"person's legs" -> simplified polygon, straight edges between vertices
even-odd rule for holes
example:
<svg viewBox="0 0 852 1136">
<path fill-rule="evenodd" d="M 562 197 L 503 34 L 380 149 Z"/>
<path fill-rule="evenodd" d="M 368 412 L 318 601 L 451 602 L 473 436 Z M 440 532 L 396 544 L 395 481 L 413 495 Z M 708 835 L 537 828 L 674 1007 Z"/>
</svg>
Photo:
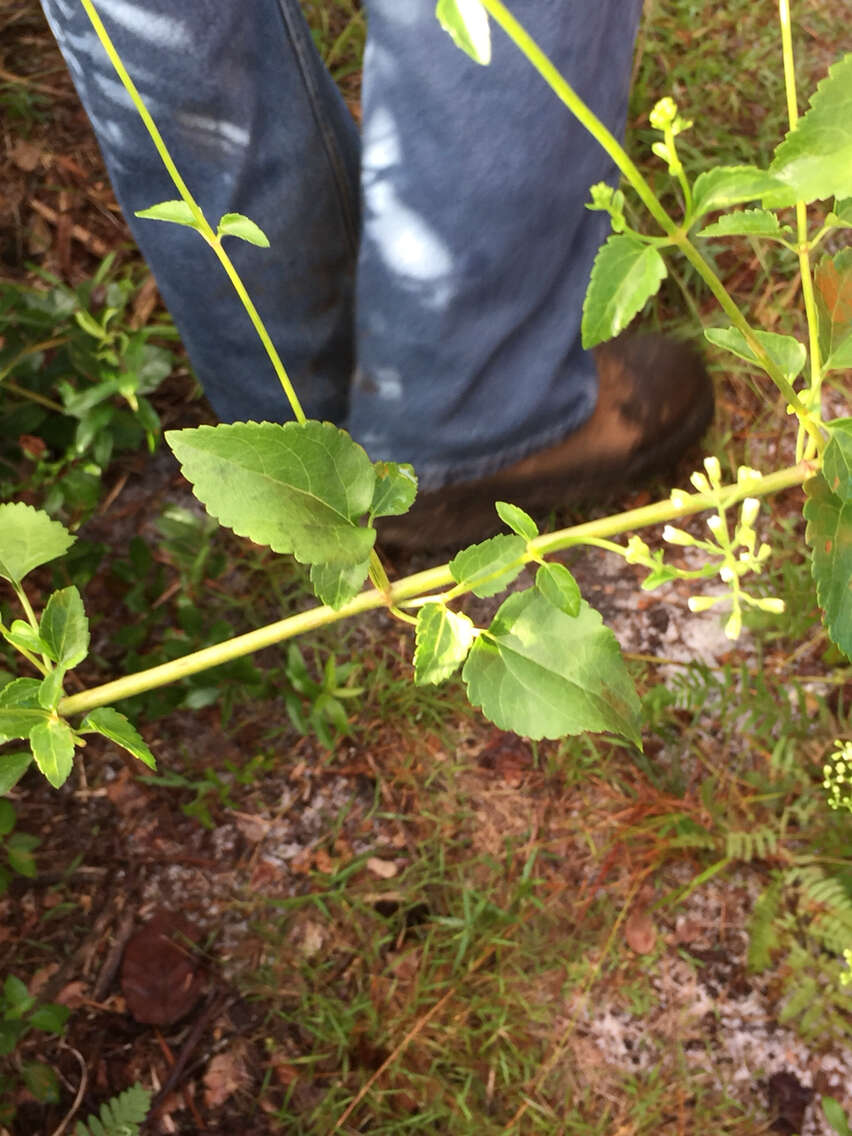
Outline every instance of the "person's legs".
<svg viewBox="0 0 852 1136">
<path fill-rule="evenodd" d="M 579 331 L 584 293 L 595 252 L 605 236 L 608 218 L 585 209 L 590 184 L 615 176 L 612 163 L 499 29 L 492 25 L 493 60 L 481 68 L 460 51 L 436 22 L 434 0 L 368 0 L 369 37 L 364 67 L 362 180 L 363 228 L 357 275 L 357 370 L 350 403 L 350 430 L 372 456 L 412 462 L 425 488 L 479 477 L 556 442 L 584 423 L 594 408 L 597 392 L 594 359 L 580 348 Z M 595 6 L 516 0 L 512 9 L 583 98 L 617 135 L 623 129 L 639 0 L 598 0 Z"/>
<path fill-rule="evenodd" d="M 272 247 L 265 251 L 231 238 L 227 245 L 310 416 L 345 422 L 353 358 L 352 308 L 357 241 L 359 140 L 356 127 L 319 60 L 296 0 L 175 4 L 159 0 L 98 0 L 98 10 L 190 189 L 214 226 L 223 212 L 244 212 L 266 232 Z M 110 65 L 78 0 L 42 0 L 44 8 L 101 145 L 117 198 L 181 333 L 196 372 L 218 415 L 226 421 L 252 419 L 286 420 L 291 416 L 283 392 L 227 277 L 197 233 L 175 225 L 133 218 L 134 211 L 177 196 L 151 141 Z"/>
</svg>

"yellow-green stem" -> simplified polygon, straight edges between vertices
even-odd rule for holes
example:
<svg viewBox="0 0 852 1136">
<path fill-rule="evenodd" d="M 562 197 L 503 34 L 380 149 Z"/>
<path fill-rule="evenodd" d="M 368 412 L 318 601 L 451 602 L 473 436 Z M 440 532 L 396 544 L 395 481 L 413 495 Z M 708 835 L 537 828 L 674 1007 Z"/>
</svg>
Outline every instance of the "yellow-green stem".
<svg viewBox="0 0 852 1136">
<path fill-rule="evenodd" d="M 163 163 L 182 199 L 191 210 L 197 229 L 211 247 L 227 273 L 260 338 L 297 420 L 304 423 L 306 417 L 285 368 L 263 324 L 218 236 L 213 230 L 180 174 L 155 123 L 113 44 L 91 0 L 80 0 L 101 43 L 142 120 Z"/>
<path fill-rule="evenodd" d="M 817 316 L 810 262 L 810 246 L 808 240 L 806 203 L 799 201 L 795 205 L 797 234 L 797 254 L 799 262 L 802 291 L 808 326 L 811 373 L 811 406 L 817 406 L 822 382 L 822 368 L 819 344 Z M 788 118 L 791 131 L 796 128 L 798 121 L 798 108 L 789 0 L 779 0 L 779 16 Z"/>
<path fill-rule="evenodd" d="M 387 590 L 375 589 L 361 593 L 338 610 L 320 606 L 148 670 L 124 677 L 63 699 L 58 708 L 60 714 L 67 716 L 86 712 L 173 682 L 343 619 L 385 606 L 396 607 L 451 585 L 454 581 L 446 563 L 390 584 Z M 650 525 L 663 523 L 698 512 L 716 507 L 714 494 L 692 494 L 679 506 L 667 500 L 541 536 L 530 542 L 526 559 L 532 562 L 547 554 L 584 543 L 590 539 L 603 539 Z M 818 470 L 814 463 L 804 462 L 768 475 L 756 482 L 729 486 L 724 491 L 726 504 L 733 505 L 747 496 L 761 496 L 798 485 Z"/>
</svg>

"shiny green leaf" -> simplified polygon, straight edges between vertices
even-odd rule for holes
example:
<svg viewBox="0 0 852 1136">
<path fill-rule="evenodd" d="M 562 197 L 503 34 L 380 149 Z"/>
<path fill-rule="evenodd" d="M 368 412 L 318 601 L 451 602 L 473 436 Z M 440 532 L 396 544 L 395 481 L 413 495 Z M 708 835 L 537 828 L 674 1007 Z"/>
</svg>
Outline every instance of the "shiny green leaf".
<svg viewBox="0 0 852 1136">
<path fill-rule="evenodd" d="M 524 566 L 522 559 L 526 550 L 526 540 L 514 535 L 502 534 L 462 550 L 449 562 L 449 569 L 454 579 L 466 589 L 481 598 L 492 596 L 505 589 L 517 576 Z"/>
<path fill-rule="evenodd" d="M 818 84 L 807 111 L 777 147 L 774 158 L 769 172 L 790 187 L 796 200 L 807 202 L 832 197 L 843 199 L 852 196 L 852 52 L 830 66 L 827 77 Z"/>
<path fill-rule="evenodd" d="M 89 639 L 89 626 L 80 594 L 77 588 L 73 585 L 52 593 L 46 605 L 40 623 L 40 634 L 48 646 L 51 658 L 69 669 L 79 664 L 88 655 Z"/>
<path fill-rule="evenodd" d="M 583 346 L 588 349 L 615 336 L 626 327 L 651 296 L 655 295 L 667 273 L 664 261 L 657 249 L 631 234 L 618 234 L 610 236 L 597 253 L 583 306 L 582 333 Z"/>
<path fill-rule="evenodd" d="M 497 727 L 536 739 L 599 731 L 611 732 L 641 746 L 639 701 L 612 632 L 604 626 L 600 615 L 583 601 L 575 618 L 555 608 L 535 588 L 509 596 L 500 607 L 488 631 L 476 639 L 462 671 L 469 698 Z"/>
<path fill-rule="evenodd" d="M 68 550 L 75 539 L 59 522 L 51 519 L 47 514 L 21 502 L 0 504 L 0 576 L 17 586 L 29 571 L 62 555 Z"/>
<path fill-rule="evenodd" d="M 798 375 L 806 362 L 807 354 L 805 346 L 792 336 L 760 331 L 755 331 L 754 335 L 766 351 L 770 358 L 791 382 Z M 735 355 L 760 367 L 761 365 L 742 333 L 734 327 L 706 329 L 704 333 L 706 338 L 715 345 L 729 351 Z"/>
<path fill-rule="evenodd" d="M 90 712 L 85 718 L 79 728 L 80 733 L 97 733 L 107 738 L 152 769 L 156 769 L 156 761 L 149 747 L 137 730 L 126 717 L 110 707 L 101 707 Z"/>
<path fill-rule="evenodd" d="M 232 235 L 256 246 L 266 248 L 270 247 L 270 243 L 265 234 L 258 225 L 247 217 L 239 213 L 227 213 L 222 216 L 217 227 L 217 235 L 221 237 Z"/>
<path fill-rule="evenodd" d="M 515 505 L 498 500 L 495 504 L 496 510 L 502 521 L 512 530 L 526 541 L 532 540 L 539 535 L 539 528 L 535 521 L 522 509 Z"/>
<path fill-rule="evenodd" d="M 458 47 L 471 57 L 474 61 L 482 65 L 489 65 L 491 57 L 491 47 L 488 15 L 480 0 L 438 0 L 436 7 L 436 16 L 442 27 L 451 37 Z"/>
<path fill-rule="evenodd" d="M 368 558 L 375 539 L 375 531 L 358 523 L 372 503 L 375 480 L 373 466 L 363 449 L 344 431 L 328 423 L 310 421 L 304 424 L 240 423 L 168 432 L 166 437 L 196 495 L 214 518 L 238 534 L 280 553 L 291 553 L 302 563 L 362 564 Z"/>
<path fill-rule="evenodd" d="M 65 721 L 53 717 L 34 726 L 30 731 L 29 738 L 36 763 L 50 784 L 55 788 L 59 788 L 65 782 L 71 771 L 73 763 L 74 745 L 73 731 Z"/>
<path fill-rule="evenodd" d="M 433 602 L 424 605 L 418 612 L 416 631 L 416 648 L 414 658 L 416 684 L 439 684 L 451 676 L 465 659 L 475 638 L 475 628 L 471 620 L 464 614 L 449 610 L 444 604 Z"/>
</svg>

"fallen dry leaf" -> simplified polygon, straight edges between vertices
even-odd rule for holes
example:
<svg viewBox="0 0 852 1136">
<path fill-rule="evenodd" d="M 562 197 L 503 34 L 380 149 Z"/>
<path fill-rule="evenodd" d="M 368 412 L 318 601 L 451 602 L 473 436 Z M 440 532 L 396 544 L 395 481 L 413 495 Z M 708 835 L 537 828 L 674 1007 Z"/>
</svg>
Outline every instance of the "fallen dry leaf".
<svg viewBox="0 0 852 1136">
<path fill-rule="evenodd" d="M 122 964 L 121 986 L 129 1011 L 137 1021 L 146 1024 L 167 1025 L 177 1021 L 191 1010 L 204 991 L 206 976 L 191 951 L 197 934 L 191 924 L 178 914 L 159 910 L 145 927 L 132 936 L 126 946 Z"/>
<path fill-rule="evenodd" d="M 375 857 L 371 857 L 366 861 L 366 866 L 369 871 L 380 878 L 387 879 L 395 877 L 398 873 L 398 868 L 395 862 L 383 860 Z"/>
<path fill-rule="evenodd" d="M 205 1104 L 211 1108 L 221 1106 L 239 1089 L 248 1085 L 250 1080 L 246 1067 L 244 1045 L 238 1044 L 231 1049 L 213 1057 L 208 1066 L 203 1079 Z"/>
<path fill-rule="evenodd" d="M 42 156 L 42 151 L 40 146 L 20 138 L 11 149 L 9 153 L 12 161 L 19 169 L 25 172 L 31 172 L 38 166 Z"/>
<path fill-rule="evenodd" d="M 624 932 L 625 940 L 630 948 L 637 954 L 648 954 L 653 950 L 656 940 L 656 929 L 648 911 L 643 908 L 635 908 L 631 913 L 626 922 Z"/>
</svg>

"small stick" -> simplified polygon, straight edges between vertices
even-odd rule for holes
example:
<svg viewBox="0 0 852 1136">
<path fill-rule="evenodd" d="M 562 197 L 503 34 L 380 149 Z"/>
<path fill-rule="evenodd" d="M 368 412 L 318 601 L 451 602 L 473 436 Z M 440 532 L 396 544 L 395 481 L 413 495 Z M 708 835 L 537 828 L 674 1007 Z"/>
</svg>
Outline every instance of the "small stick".
<svg viewBox="0 0 852 1136">
<path fill-rule="evenodd" d="M 74 224 L 70 230 L 70 235 L 95 255 L 102 258 L 106 256 L 110 250 L 107 244 L 80 225 Z M 34 198 L 30 198 L 30 204 L 33 210 L 54 226 L 58 226 L 60 222 L 60 215 L 49 206 Z"/>
</svg>

